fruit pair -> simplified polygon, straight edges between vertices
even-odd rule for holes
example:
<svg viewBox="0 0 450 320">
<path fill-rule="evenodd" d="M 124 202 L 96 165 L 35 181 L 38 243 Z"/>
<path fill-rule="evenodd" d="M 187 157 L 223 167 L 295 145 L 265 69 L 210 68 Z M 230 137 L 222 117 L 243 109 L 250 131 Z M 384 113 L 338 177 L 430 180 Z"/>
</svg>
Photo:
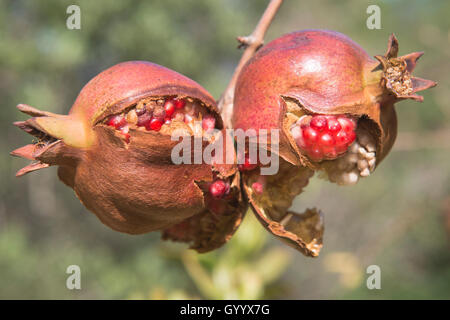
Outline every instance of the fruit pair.
<svg viewBox="0 0 450 320">
<path fill-rule="evenodd" d="M 324 171 L 332 182 L 350 184 L 371 173 L 389 151 L 395 139 L 397 126 L 394 102 L 409 98 L 422 101 L 415 93 L 436 84 L 431 81 L 413 77 L 411 73 L 421 52 L 397 57 L 398 45 L 396 38 L 391 36 L 387 53 L 372 60 L 359 46 L 344 35 L 329 31 L 307 30 L 284 35 L 261 48 L 242 70 L 236 86 L 232 123 L 234 129 L 280 130 L 280 140 L 277 150 L 269 143 L 266 151 L 279 150 L 280 170 L 275 176 L 263 176 L 259 174 L 260 163 L 246 154 L 244 164 L 230 163 L 173 164 L 170 153 L 178 141 L 172 141 L 171 134 L 181 129 L 193 141 L 201 132 L 203 149 L 217 142 L 209 133 L 214 129 L 223 130 L 225 139 L 233 139 L 226 135 L 214 99 L 197 83 L 169 69 L 147 62 L 125 62 L 112 67 L 93 78 L 81 91 L 68 115 L 58 115 L 22 105 L 17 108 L 33 118 L 14 123 L 40 141 L 15 150 L 11 154 L 33 160 L 32 164 L 20 170 L 17 176 L 56 164 L 59 178 L 74 190 L 82 203 L 104 223 L 117 231 L 135 234 L 161 230 L 164 238 L 191 243 L 192 248 L 204 252 L 217 248 L 227 241 L 239 225 L 249 204 L 261 222 L 269 231 L 307 255 L 316 256 L 322 245 L 323 220 L 319 210 L 311 209 L 302 215 L 288 211 L 294 197 L 300 193 L 316 170 Z M 236 160 L 235 150 L 223 150 L 230 155 Z"/>
</svg>

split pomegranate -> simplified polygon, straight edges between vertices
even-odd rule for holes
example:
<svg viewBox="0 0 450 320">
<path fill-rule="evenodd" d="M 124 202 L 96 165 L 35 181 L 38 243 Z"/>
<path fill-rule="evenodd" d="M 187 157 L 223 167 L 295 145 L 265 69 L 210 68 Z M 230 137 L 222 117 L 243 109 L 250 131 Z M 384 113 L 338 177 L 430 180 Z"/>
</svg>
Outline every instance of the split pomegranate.
<svg viewBox="0 0 450 320">
<path fill-rule="evenodd" d="M 331 181 L 343 185 L 354 184 L 361 178 L 369 175 L 389 152 L 396 138 L 397 122 L 394 103 L 406 99 L 423 100 L 415 93 L 436 85 L 431 81 L 411 76 L 417 60 L 423 54 L 418 52 L 398 57 L 398 43 L 394 35 L 390 37 L 386 54 L 372 58 L 357 44 L 344 35 L 333 31 L 315 30 L 305 30 L 288 34 L 276 39 L 260 49 L 245 65 L 237 80 L 232 121 L 234 129 L 252 130 L 279 130 L 280 140 L 275 150 L 268 142 L 267 150 L 280 155 L 280 173 L 262 180 L 258 170 L 246 170 L 245 164 L 239 167 L 242 173 L 244 189 L 251 205 L 258 218 L 268 230 L 307 255 L 316 256 L 320 250 L 323 227 L 322 216 L 318 210 L 307 210 L 306 214 L 300 215 L 288 211 L 294 197 L 300 193 L 314 171 L 319 171 Z"/>
<path fill-rule="evenodd" d="M 194 134 L 203 135 L 201 119 L 209 119 L 207 129 L 222 129 L 222 123 L 213 98 L 197 83 L 169 69 L 147 62 L 126 62 L 114 66 L 96 76 L 81 91 L 68 115 L 59 115 L 39 110 L 26 105 L 18 105 L 19 110 L 33 117 L 27 120 L 15 123 L 18 127 L 39 138 L 40 142 L 17 149 L 11 154 L 33 160 L 32 164 L 20 170 L 18 176 L 53 165 L 59 166 L 58 175 L 62 181 L 73 189 L 81 202 L 106 225 L 117 231 L 135 234 L 161 230 L 165 239 L 188 242 L 196 250 L 203 252 L 217 248 L 227 241 L 239 224 L 246 209 L 240 193 L 239 174 L 236 164 L 174 164 L 171 157 L 172 149 L 180 142 L 171 140 L 172 133 L 180 129 L 188 139 L 194 139 Z M 214 142 L 206 134 L 203 139 L 205 147 Z M 202 186 L 211 182 L 215 187 L 210 191 Z M 222 180 L 227 182 L 222 190 L 217 183 Z M 213 202 L 209 200 L 213 198 L 221 198 Z M 220 207 L 220 214 L 216 213 Z"/>
</svg>

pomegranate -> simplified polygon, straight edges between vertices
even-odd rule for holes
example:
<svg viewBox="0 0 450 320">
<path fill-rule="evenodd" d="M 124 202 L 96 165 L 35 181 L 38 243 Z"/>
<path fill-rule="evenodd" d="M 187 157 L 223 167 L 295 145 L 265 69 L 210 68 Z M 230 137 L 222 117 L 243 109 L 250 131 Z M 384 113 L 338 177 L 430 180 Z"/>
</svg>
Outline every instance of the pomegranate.
<svg viewBox="0 0 450 320">
<path fill-rule="evenodd" d="M 17 176 L 53 165 L 59 166 L 58 175 L 62 181 L 73 189 L 81 202 L 105 224 L 115 230 L 132 234 L 138 234 L 159 230 L 163 231 L 163 238 L 188 242 L 199 252 L 209 251 L 222 245 L 236 229 L 242 218 L 247 206 L 241 200 L 239 173 L 236 165 L 208 163 L 174 165 L 171 159 L 172 148 L 179 142 L 171 140 L 171 134 L 176 130 L 180 130 L 193 140 L 199 134 L 204 146 L 214 143 L 202 128 L 202 118 L 206 119 L 206 129 L 222 129 L 222 121 L 217 112 L 215 100 L 200 85 L 176 72 L 150 62 L 134 61 L 118 64 L 104 71 L 95 77 L 82 89 L 68 115 L 60 115 L 38 110 L 26 105 L 18 105 L 19 110 L 31 116 L 28 120 L 14 123 L 20 128 L 38 138 L 38 142 L 12 151 L 13 155 L 33 160 L 31 164 L 20 170 Z M 216 186 L 209 190 L 207 185 Z"/>
<path fill-rule="evenodd" d="M 394 104 L 403 99 L 424 100 L 415 93 L 436 86 L 435 82 L 411 76 L 417 60 L 424 53 L 416 52 L 398 57 L 398 42 L 394 35 L 390 37 L 386 54 L 373 59 L 357 44 L 347 37 L 337 32 L 320 30 L 304 30 L 285 35 L 264 46 L 247 62 L 237 80 L 232 121 L 234 129 L 280 130 L 280 139 L 276 150 L 270 141 L 266 148 L 272 152 L 278 151 L 280 158 L 280 170 L 275 176 L 261 176 L 255 168 L 248 165 L 241 166 L 244 190 L 252 208 L 263 225 L 271 232 L 307 255 L 316 256 L 322 245 L 323 219 L 319 210 L 311 209 L 302 215 L 288 211 L 294 197 L 302 191 L 316 170 L 333 182 L 343 185 L 355 184 L 361 177 L 367 177 L 389 152 L 396 138 L 397 122 Z"/>
</svg>

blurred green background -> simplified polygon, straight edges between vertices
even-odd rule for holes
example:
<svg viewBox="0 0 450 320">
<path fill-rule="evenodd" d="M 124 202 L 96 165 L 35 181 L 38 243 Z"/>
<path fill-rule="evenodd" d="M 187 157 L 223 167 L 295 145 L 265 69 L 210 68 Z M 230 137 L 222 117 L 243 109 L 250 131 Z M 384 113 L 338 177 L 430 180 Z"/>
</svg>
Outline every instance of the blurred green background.
<svg viewBox="0 0 450 320">
<path fill-rule="evenodd" d="M 450 36 L 450 1 L 317 1 L 291 0 L 284 3 L 266 37 L 266 43 L 284 33 L 305 28 L 327 28 L 347 34 L 373 55 L 385 53 L 389 33 L 395 32 L 399 40 L 401 54 L 422 50 L 426 52 L 415 72 L 417 76 L 439 81 L 439 86 L 424 93 L 425 103 L 406 101 L 397 104 L 400 134 L 391 154 L 371 177 L 352 187 L 340 187 L 315 178 L 294 204 L 294 209 L 301 211 L 308 207 L 319 206 L 325 214 L 326 228 L 323 251 L 317 259 L 307 258 L 269 236 L 250 214 L 230 243 L 216 252 L 200 255 L 185 249 L 183 245 L 160 242 L 158 233 L 136 236 L 116 233 L 103 225 L 81 205 L 71 190 L 58 181 L 54 167 L 16 179 L 13 174 L 28 161 L 10 157 L 8 152 L 30 141 L 30 137 L 11 125 L 12 121 L 27 118 L 14 108 L 19 103 L 26 103 L 43 110 L 66 114 L 83 85 L 99 72 L 118 62 L 129 60 L 148 60 L 167 66 L 196 80 L 219 99 L 241 55 L 234 37 L 250 34 L 268 2 L 260 0 L 242 1 L 235 0 L 81 1 L 34 1 L 0 0 L 0 118 L 3 137 L 0 141 L 0 298 L 47 299 L 141 298 L 145 299 L 190 298 L 360 299 L 450 298 L 450 90 Z M 65 269 L 73 263 L 81 267 L 81 290 L 67 290 Z M 366 9 L 372 3 L 381 7 L 382 30 L 368 30 Z M 81 7 L 81 30 L 68 30 L 66 9 L 72 3 Z M 368 290 L 366 268 L 374 264 L 381 267 L 381 290 Z"/>
</svg>

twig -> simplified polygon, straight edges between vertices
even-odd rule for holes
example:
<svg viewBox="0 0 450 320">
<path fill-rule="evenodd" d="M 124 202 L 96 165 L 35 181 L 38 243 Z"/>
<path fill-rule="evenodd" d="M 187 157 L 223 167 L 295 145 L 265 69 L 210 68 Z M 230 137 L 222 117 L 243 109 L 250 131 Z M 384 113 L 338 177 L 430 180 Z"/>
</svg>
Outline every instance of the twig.
<svg viewBox="0 0 450 320">
<path fill-rule="evenodd" d="M 250 36 L 236 38 L 239 42 L 239 48 L 246 48 L 237 66 L 227 87 L 218 102 L 219 111 L 220 111 L 226 128 L 231 128 L 231 118 L 233 110 L 233 103 L 235 87 L 237 79 L 243 67 L 254 54 L 264 43 L 264 36 L 283 0 L 271 0 L 266 9 L 263 15 L 260 19 L 256 27 Z"/>
</svg>

